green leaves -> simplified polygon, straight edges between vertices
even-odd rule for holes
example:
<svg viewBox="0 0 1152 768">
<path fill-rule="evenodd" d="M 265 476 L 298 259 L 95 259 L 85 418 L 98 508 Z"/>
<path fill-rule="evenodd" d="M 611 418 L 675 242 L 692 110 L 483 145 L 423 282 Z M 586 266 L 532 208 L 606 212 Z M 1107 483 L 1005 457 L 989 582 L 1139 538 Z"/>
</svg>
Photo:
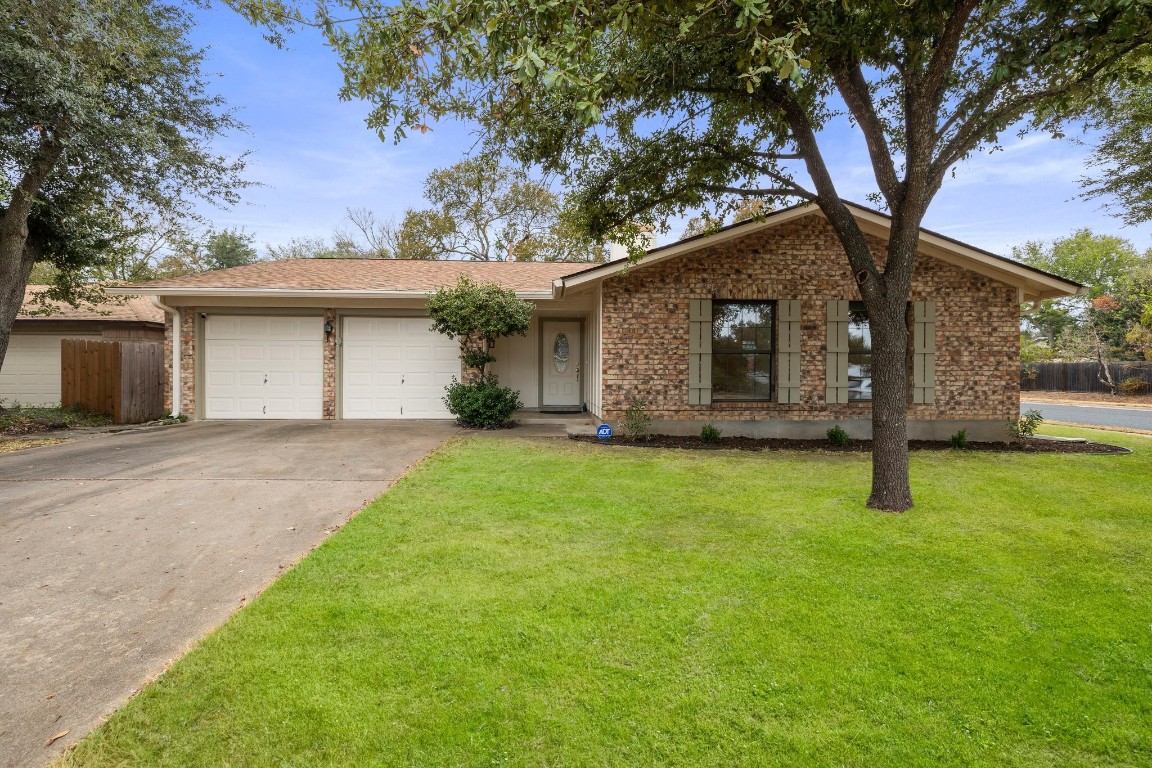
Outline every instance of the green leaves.
<svg viewBox="0 0 1152 768">
<path fill-rule="evenodd" d="M 427 308 L 432 320 L 432 329 L 460 342 L 462 362 L 483 375 L 487 364 L 495 359 L 488 351 L 488 341 L 511 335 L 525 336 L 535 309 L 533 304 L 517 297 L 514 291 L 504 289 L 493 283 L 477 284 L 465 276 L 461 276 L 455 288 L 439 290 L 428 298 Z"/>
</svg>

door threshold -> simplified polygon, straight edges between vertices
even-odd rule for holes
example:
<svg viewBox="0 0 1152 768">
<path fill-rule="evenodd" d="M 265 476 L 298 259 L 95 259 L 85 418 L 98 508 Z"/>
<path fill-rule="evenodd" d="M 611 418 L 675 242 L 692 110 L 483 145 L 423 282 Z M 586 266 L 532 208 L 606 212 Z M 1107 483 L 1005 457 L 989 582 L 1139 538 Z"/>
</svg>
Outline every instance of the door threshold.
<svg viewBox="0 0 1152 768">
<path fill-rule="evenodd" d="M 580 408 L 569 408 L 557 407 L 555 408 L 542 408 L 538 409 L 537 413 L 556 414 L 579 414 L 585 412 Z"/>
</svg>

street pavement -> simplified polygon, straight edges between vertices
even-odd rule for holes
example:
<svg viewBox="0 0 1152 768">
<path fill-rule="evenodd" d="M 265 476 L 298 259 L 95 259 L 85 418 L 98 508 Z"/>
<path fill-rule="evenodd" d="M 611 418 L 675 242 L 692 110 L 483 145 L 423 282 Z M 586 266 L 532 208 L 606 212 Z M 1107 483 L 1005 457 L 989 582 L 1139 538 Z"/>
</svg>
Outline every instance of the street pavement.
<svg viewBox="0 0 1152 768">
<path fill-rule="evenodd" d="M 1130 407 L 1106 405 L 1072 404 L 1021 401 L 1021 412 L 1033 409 L 1039 410 L 1046 421 L 1056 421 L 1103 427 L 1119 427 L 1152 431 L 1152 408 Z"/>
</svg>

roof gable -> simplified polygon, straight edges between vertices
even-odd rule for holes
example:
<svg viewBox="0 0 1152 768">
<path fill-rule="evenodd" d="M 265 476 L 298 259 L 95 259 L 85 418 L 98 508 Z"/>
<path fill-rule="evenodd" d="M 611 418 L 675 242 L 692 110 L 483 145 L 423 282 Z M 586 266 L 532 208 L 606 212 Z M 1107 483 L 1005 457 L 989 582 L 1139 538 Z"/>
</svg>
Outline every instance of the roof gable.
<svg viewBox="0 0 1152 768">
<path fill-rule="evenodd" d="M 1084 292 L 1084 287 L 1077 283 L 966 244 L 931 231 L 921 229 L 918 249 L 919 253 L 950 263 L 1018 288 L 1024 302 L 1073 295 Z M 650 250 L 645 257 L 633 263 L 625 259 L 586 268 L 558 279 L 554 284 L 555 295 L 563 295 L 566 289 L 597 281 L 628 269 L 639 269 L 669 259 L 697 252 L 717 244 L 744 237 L 807 216 L 823 216 L 823 212 L 815 205 L 806 203 L 770 213 L 761 220 L 751 220 L 727 226 L 713 233 L 702 234 Z M 877 211 L 846 202 L 864 233 L 887 239 L 891 222 L 890 217 Z"/>
</svg>

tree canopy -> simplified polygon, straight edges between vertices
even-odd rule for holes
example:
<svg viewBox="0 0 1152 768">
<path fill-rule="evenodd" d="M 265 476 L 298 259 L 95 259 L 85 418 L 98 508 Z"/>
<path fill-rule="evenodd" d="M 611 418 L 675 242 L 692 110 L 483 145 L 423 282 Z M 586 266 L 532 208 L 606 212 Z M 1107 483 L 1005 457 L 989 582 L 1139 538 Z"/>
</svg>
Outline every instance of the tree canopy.
<svg viewBox="0 0 1152 768">
<path fill-rule="evenodd" d="M 463 160 L 452 166 L 432 171 L 424 182 L 424 196 L 432 205 L 430 209 L 408 211 L 399 226 L 393 241 L 395 257 L 423 259 L 452 258 L 485 261 L 603 261 L 603 249 L 584 233 L 568 223 L 562 214 L 561 197 L 542 182 L 531 179 L 525 169 L 502 164 L 498 157 L 489 154 Z"/>
<path fill-rule="evenodd" d="M 1091 169 L 1084 181 L 1087 197 L 1103 198 L 1110 209 L 1129 225 L 1152 221 L 1152 58 L 1145 58 L 1130 81 L 1117 89 L 1114 98 L 1102 104 L 1093 115 L 1091 126 L 1102 132 L 1102 138 L 1094 150 L 1091 160 Z"/>
<path fill-rule="evenodd" d="M 217 96 L 210 94 L 201 68 L 203 55 L 186 40 L 192 19 L 182 7 L 153 0 L 11 0 L 0 5 L 0 366 L 29 274 L 37 260 L 55 267 L 54 298 L 76 301 L 85 268 L 106 263 L 116 246 L 133 235 L 128 211 L 150 211 L 170 219 L 194 218 L 197 201 L 235 203 L 242 186 L 243 158 L 219 157 L 210 146 L 216 136 L 242 127 Z"/>
<path fill-rule="evenodd" d="M 872 422 L 874 443 L 871 506 L 899 511 L 911 507 L 907 450 L 907 329 L 904 322 L 921 222 L 935 194 L 958 162 L 1011 129 L 1057 131 L 1068 118 L 1080 118 L 1109 99 L 1117 84 L 1128 80 L 1152 37 L 1152 0 L 1000 0 L 785 0 L 722 0 L 588 3 L 583 0 L 488 0 L 460 3 L 355 0 L 351 21 L 343 18 L 345 3 L 322 4 L 314 18 L 343 59 L 346 98 L 367 98 L 376 105 L 369 123 L 398 137 L 450 116 L 475 120 L 492 146 L 507 149 L 517 161 L 567 176 L 577 221 L 590 236 L 637 239 L 643 229 L 730 195 L 809 201 L 819 206 L 846 251 L 846 274 L 854 275 L 872 325 L 874 362 Z M 843 111 L 864 138 L 880 202 L 891 215 L 890 237 L 881 269 L 825 162 L 823 128 Z M 300 10 L 277 0 L 231 0 L 254 20 L 277 27 L 303 19 Z"/>
</svg>

